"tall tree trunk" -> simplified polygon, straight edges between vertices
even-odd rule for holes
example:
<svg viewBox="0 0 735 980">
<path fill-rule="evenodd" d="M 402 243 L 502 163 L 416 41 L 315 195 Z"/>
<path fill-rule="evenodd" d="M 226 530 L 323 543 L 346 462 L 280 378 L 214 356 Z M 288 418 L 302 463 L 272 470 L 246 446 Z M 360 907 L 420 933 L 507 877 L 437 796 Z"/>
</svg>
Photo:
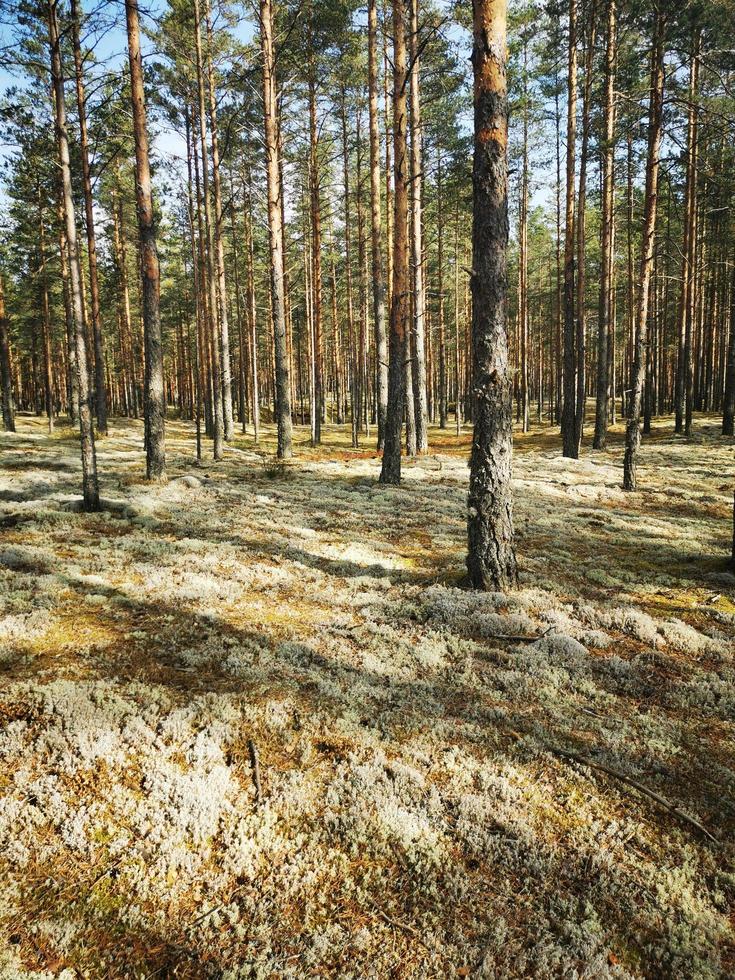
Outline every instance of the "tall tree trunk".
<svg viewBox="0 0 735 980">
<path fill-rule="evenodd" d="M 577 0 L 569 0 L 569 28 L 568 51 L 566 189 L 564 270 L 563 306 L 564 310 L 563 396 L 562 423 L 563 456 L 578 459 L 579 451 L 576 428 L 576 360 L 575 327 L 575 185 L 577 77 Z"/>
<path fill-rule="evenodd" d="M 385 425 L 388 391 L 388 359 L 385 316 L 385 288 L 381 212 L 380 145 L 378 109 L 377 20 L 376 0 L 368 0 L 368 79 L 369 101 L 370 155 L 371 224 L 373 314 L 376 351 L 376 383 L 378 450 L 383 451 L 385 439 Z"/>
<path fill-rule="evenodd" d="M 213 457 L 215 461 L 222 460 L 224 451 L 224 411 L 222 391 L 222 380 L 218 307 L 218 276 L 214 226 L 216 222 L 213 218 L 210 193 L 207 139 L 207 123 L 203 60 L 201 40 L 200 0 L 194 0 L 194 33 L 198 99 L 199 133 L 201 148 L 202 209 L 204 214 L 204 237 L 203 242 L 206 264 L 203 277 L 207 285 L 208 313 L 208 328 L 206 342 L 209 349 L 208 359 L 211 366 L 210 377 L 213 411 Z"/>
<path fill-rule="evenodd" d="M 423 196 L 422 147 L 423 139 L 420 92 L 420 62 L 418 0 L 410 0 L 410 94 L 411 128 L 410 154 L 411 160 L 411 236 L 414 295 L 414 314 L 411 338 L 413 400 L 416 434 L 416 451 L 421 454 L 428 452 L 428 429 L 426 348 L 426 298 L 424 276 L 423 231 Z"/>
<path fill-rule="evenodd" d="M 410 317 L 409 284 L 408 220 L 409 166 L 407 139 L 407 105 L 406 94 L 407 72 L 406 19 L 405 0 L 393 0 L 393 63 L 394 67 L 393 94 L 394 215 L 393 244 L 393 274 L 390 321 L 388 399 L 386 418 L 385 442 L 380 479 L 380 483 L 398 485 L 401 477 L 401 434 L 404 409 L 406 360 L 408 351 L 406 329 Z"/>
<path fill-rule="evenodd" d="M 260 0 L 259 17 L 261 51 L 263 60 L 263 91 L 269 238 L 270 244 L 271 300 L 273 324 L 276 386 L 276 410 L 278 434 L 278 457 L 284 459 L 292 457 L 292 428 L 290 396 L 290 385 L 286 331 L 284 281 L 284 257 L 280 184 L 279 143 L 278 137 L 272 0 Z"/>
<path fill-rule="evenodd" d="M 595 429 L 593 448 L 603 451 L 606 447 L 609 405 L 608 392 L 610 383 L 609 338 L 614 328 L 612 316 L 613 306 L 614 220 L 615 194 L 614 173 L 615 133 L 616 112 L 615 105 L 615 82 L 617 47 L 616 0 L 607 0 L 607 38 L 605 60 L 604 138 L 602 148 L 602 217 L 600 291 L 597 348 L 596 406 Z"/>
<path fill-rule="evenodd" d="M 441 429 L 446 429 L 448 420 L 448 383 L 444 283 L 444 204 L 442 180 L 442 163 L 441 148 L 437 154 L 437 280 L 438 302 L 438 385 L 439 423 Z"/>
<path fill-rule="evenodd" d="M 508 365 L 508 344 L 506 314 L 508 225 L 507 164 L 508 106 L 506 70 L 506 0 L 475 0 L 473 26 L 474 110 L 474 198 L 472 284 L 473 304 L 473 390 L 475 419 L 468 502 L 468 569 L 470 582 L 475 588 L 500 591 L 513 587 L 518 579 L 514 543 L 511 482 L 512 448 L 512 396 Z"/>
<path fill-rule="evenodd" d="M 727 347 L 727 352 L 722 430 L 724 436 L 735 436 L 735 254 L 733 254 L 732 278 L 730 294 L 729 337 Z"/>
<path fill-rule="evenodd" d="M 312 419 L 312 444 L 321 444 L 321 427 L 324 398 L 323 387 L 322 342 L 322 317 L 323 299 L 322 270 L 321 197 L 319 151 L 318 140 L 316 60 L 312 49 L 310 56 L 308 90 L 309 116 L 309 188 L 311 231 L 311 265 L 312 321 L 313 394 L 314 408 Z"/>
<path fill-rule="evenodd" d="M 253 227 L 252 207 L 253 209 L 252 172 L 248 168 L 248 188 L 245 213 L 247 268 L 246 274 L 247 292 L 247 302 L 249 309 L 249 315 L 248 319 L 250 332 L 252 395 L 252 413 L 255 445 L 258 444 L 260 436 L 260 402 L 258 356 L 257 317 L 255 286 Z"/>
<path fill-rule="evenodd" d="M 454 270 L 454 316 L 455 338 L 455 364 L 456 398 L 455 412 L 456 434 L 459 439 L 462 429 L 463 412 L 462 407 L 464 395 L 462 379 L 462 351 L 460 309 L 460 264 L 459 231 L 460 209 L 458 200 L 456 205 L 455 214 Z"/>
<path fill-rule="evenodd" d="M 586 42 L 582 112 L 582 137 L 580 151 L 579 193 L 577 215 L 577 273 L 576 290 L 577 296 L 576 325 L 576 388 L 575 437 L 578 457 L 583 436 L 586 404 L 586 213 L 587 169 L 589 150 L 590 122 L 590 111 L 596 27 L 596 12 L 592 6 L 588 11 L 589 24 Z"/>
<path fill-rule="evenodd" d="M 90 401 L 86 343 L 82 305 L 82 285 L 77 246 L 77 234 L 73 198 L 60 41 L 58 25 L 58 0 L 48 0 L 48 20 L 56 138 L 61 175 L 64 218 L 70 277 L 70 287 L 74 320 L 77 383 L 78 387 L 84 508 L 88 512 L 99 510 L 99 497 L 94 430 Z"/>
<path fill-rule="evenodd" d="M 4 283 L 2 274 L 0 274 L 0 383 L 2 387 L 2 399 L 3 421 L 5 431 L 15 432 L 15 411 L 8 323 L 5 306 Z"/>
<path fill-rule="evenodd" d="M 207 55 L 206 59 L 208 88 L 212 167 L 212 183 L 214 214 L 214 243 L 219 324 L 217 334 L 219 341 L 214 352 L 220 366 L 222 399 L 222 416 L 224 440 L 231 441 L 234 437 L 233 403 L 229 329 L 224 250 L 224 221 L 222 200 L 218 132 L 216 90 L 212 60 L 213 42 L 209 0 L 205 0 L 205 15 L 207 38 Z M 206 158 L 203 158 L 203 169 L 206 173 Z"/>
<path fill-rule="evenodd" d="M 631 491 L 637 488 L 637 460 L 641 437 L 640 426 L 642 399 L 646 370 L 647 328 L 651 275 L 653 266 L 658 192 L 658 183 L 663 112 L 665 35 L 666 15 L 660 7 L 656 13 L 651 61 L 648 146 L 641 255 L 636 312 L 636 335 L 632 395 L 626 434 L 626 442 L 624 466 L 624 489 Z"/>
<path fill-rule="evenodd" d="M 529 197 L 528 120 L 528 27 L 523 29 L 523 87 L 522 128 L 523 132 L 519 221 L 519 276 L 518 289 L 520 344 L 520 402 L 523 433 L 529 430 L 529 369 L 528 365 L 529 351 L 528 264 L 528 217 Z"/>
<path fill-rule="evenodd" d="M 80 6 L 77 0 L 71 0 L 71 18 L 79 128 L 80 150 L 85 209 L 86 236 L 87 240 L 93 338 L 94 346 L 95 404 L 98 433 L 107 434 L 107 403 L 105 357 L 100 307 L 100 297 L 97 262 L 96 239 L 94 224 L 94 211 L 89 156 L 82 54 L 80 40 Z"/>
<path fill-rule="evenodd" d="M 45 229 L 43 216 L 41 189 L 39 184 L 38 193 L 39 204 L 38 215 L 38 266 L 39 284 L 41 293 L 43 364 L 44 398 L 49 433 L 53 432 L 54 426 L 54 408 L 53 375 L 51 356 L 51 317 L 49 295 L 49 285 L 47 271 L 45 237 Z"/>
<path fill-rule="evenodd" d="M 687 416 L 692 414 L 688 408 L 691 371 L 691 336 L 693 315 L 696 242 L 697 182 L 697 145 L 698 115 L 696 103 L 698 96 L 699 70 L 699 33 L 696 29 L 693 39 L 688 90 L 688 109 L 684 227 L 679 318 L 678 352 L 676 374 L 675 407 L 675 433 L 685 433 Z"/>
<path fill-rule="evenodd" d="M 166 414 L 160 310 L 160 277 L 153 209 L 152 188 L 149 159 L 138 7 L 138 0 L 125 0 L 135 148 L 136 191 L 140 244 L 145 361 L 145 395 L 146 471 L 148 480 L 163 481 L 166 477 L 165 432 Z"/>
<path fill-rule="evenodd" d="M 694 405 L 694 336 L 701 307 L 699 300 L 699 256 L 705 242 L 699 240 L 700 225 L 698 201 L 699 148 L 698 144 L 699 116 L 697 103 L 698 93 L 700 51 L 700 34 L 697 28 L 693 42 L 691 90 L 689 95 L 690 107 L 691 143 L 688 149 L 689 173 L 691 177 L 690 202 L 691 210 L 687 217 L 691 223 L 689 234 L 688 286 L 686 296 L 685 327 L 684 333 L 685 341 L 683 360 L 685 403 L 684 422 L 684 431 L 687 436 L 691 434 Z M 697 358 L 697 363 L 701 363 L 701 358 Z"/>
</svg>

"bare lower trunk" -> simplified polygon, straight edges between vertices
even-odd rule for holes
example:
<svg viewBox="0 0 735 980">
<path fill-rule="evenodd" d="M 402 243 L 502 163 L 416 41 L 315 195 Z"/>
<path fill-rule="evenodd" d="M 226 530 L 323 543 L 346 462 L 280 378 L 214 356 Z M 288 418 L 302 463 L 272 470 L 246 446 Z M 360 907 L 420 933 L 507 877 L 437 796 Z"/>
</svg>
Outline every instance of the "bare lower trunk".
<svg viewBox="0 0 735 980">
<path fill-rule="evenodd" d="M 145 104 L 138 7 L 138 0 L 125 0 L 133 118 L 137 204 L 140 247 L 145 360 L 145 416 L 147 479 L 159 481 L 166 479 L 165 433 L 166 411 L 160 314 L 160 278 L 154 219 Z"/>
<path fill-rule="evenodd" d="M 82 304 L 82 285 L 78 254 L 66 116 L 61 49 L 58 26 L 58 0 L 48 0 L 48 17 L 56 138 L 61 176 L 62 196 L 70 278 L 70 291 L 74 321 L 77 385 L 78 385 L 84 508 L 89 512 L 99 510 L 99 493 L 93 421 L 90 405 L 86 342 Z"/>
<path fill-rule="evenodd" d="M 653 266 L 657 207 L 659 164 L 662 127 L 664 80 L 664 38 L 666 15 L 661 8 L 656 15 L 651 64 L 648 147 L 643 228 L 636 316 L 636 332 L 632 394 L 627 428 L 624 467 L 624 490 L 635 490 L 637 485 L 637 460 L 641 437 L 640 428 L 642 401 L 646 370 L 647 328 L 651 275 Z"/>
<path fill-rule="evenodd" d="M 468 502 L 468 569 L 470 582 L 475 588 L 498 591 L 513 587 L 517 580 L 511 490 L 512 436 L 511 385 L 508 368 L 508 346 L 506 314 L 508 222 L 507 175 L 508 108 L 506 70 L 506 0 L 475 0 L 473 57 L 474 79 L 474 199 L 472 284 L 473 306 L 473 394 L 475 419 Z"/>
</svg>

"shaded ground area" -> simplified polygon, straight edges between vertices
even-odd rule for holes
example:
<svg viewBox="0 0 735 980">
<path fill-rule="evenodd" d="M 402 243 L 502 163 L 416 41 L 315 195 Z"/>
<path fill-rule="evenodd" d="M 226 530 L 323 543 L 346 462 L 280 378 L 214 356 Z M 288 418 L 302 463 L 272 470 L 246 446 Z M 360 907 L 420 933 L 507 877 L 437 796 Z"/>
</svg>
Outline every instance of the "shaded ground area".
<svg viewBox="0 0 735 980">
<path fill-rule="evenodd" d="M 462 591 L 468 437 L 432 432 L 434 455 L 409 465 L 401 489 L 378 488 L 379 461 L 369 449 L 355 451 L 333 430 L 319 453 L 301 445 L 298 460 L 283 469 L 259 458 L 243 436 L 217 467 L 194 467 L 191 429 L 170 425 L 170 484 L 156 489 L 142 483 L 141 427 L 118 422 L 98 450 L 106 512 L 89 516 L 74 512 L 80 480 L 76 441 L 67 430 L 49 438 L 40 419 L 21 418 L 18 433 L 0 442 L 0 977 L 642 977 L 727 977 L 735 971 L 733 832 L 735 828 L 735 578 L 724 564 L 731 533 L 733 442 L 718 436 L 715 420 L 701 424 L 691 440 L 674 439 L 662 422 L 644 445 L 639 494 L 622 493 L 619 432 L 607 453 L 562 461 L 555 436 L 539 430 L 517 440 L 515 475 L 522 588 L 513 596 Z M 708 828 L 719 843 L 617 778 L 567 759 L 573 752 L 641 783 Z M 250 743 L 258 754 L 263 798 L 256 800 Z"/>
</svg>

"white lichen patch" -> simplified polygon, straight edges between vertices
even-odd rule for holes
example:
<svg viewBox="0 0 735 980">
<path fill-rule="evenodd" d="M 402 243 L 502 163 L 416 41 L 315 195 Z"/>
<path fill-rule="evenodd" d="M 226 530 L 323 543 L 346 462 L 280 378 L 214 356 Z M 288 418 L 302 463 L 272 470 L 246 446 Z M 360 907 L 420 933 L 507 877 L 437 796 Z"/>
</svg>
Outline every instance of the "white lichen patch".
<svg viewBox="0 0 735 980">
<path fill-rule="evenodd" d="M 730 534 L 731 492 L 724 484 L 733 448 L 707 427 L 689 442 L 664 437 L 644 443 L 640 493 L 622 492 L 618 453 L 585 453 L 574 462 L 521 436 L 515 460 L 516 519 L 522 584 L 512 595 L 464 591 L 466 448 L 433 431 L 439 453 L 408 463 L 400 489 L 378 487 L 379 459 L 351 451 L 343 433 L 326 428 L 327 445 L 318 452 L 300 444 L 297 460 L 281 474 L 269 475 L 245 437 L 221 464 L 194 469 L 192 431 L 178 422 L 168 426 L 170 483 L 154 488 L 143 483 L 138 425 L 118 423 L 98 448 L 105 510 L 96 516 L 79 513 L 79 465 L 73 440 L 47 438 L 38 419 L 21 418 L 19 435 L 2 437 L 0 516 L 10 515 L 0 554 L 0 979 L 100 977 L 450 977 L 719 978 L 733 975 L 735 740 L 735 581 L 722 562 Z M 626 779 L 643 784 L 678 808 L 674 813 L 641 794 Z M 692 816 L 720 839 L 714 844 L 680 814 Z M 564 753 L 614 771 L 611 776 Z"/>
</svg>

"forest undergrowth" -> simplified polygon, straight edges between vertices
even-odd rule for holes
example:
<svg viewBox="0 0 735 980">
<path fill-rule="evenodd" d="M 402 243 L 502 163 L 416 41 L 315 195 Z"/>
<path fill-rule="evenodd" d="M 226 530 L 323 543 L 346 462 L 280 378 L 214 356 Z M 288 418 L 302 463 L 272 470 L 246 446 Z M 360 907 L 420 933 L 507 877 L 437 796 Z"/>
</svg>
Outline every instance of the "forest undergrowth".
<svg viewBox="0 0 735 980">
<path fill-rule="evenodd" d="M 612 431 L 608 452 L 562 460 L 556 434 L 538 429 L 516 438 L 514 487 L 521 587 L 514 594 L 476 594 L 463 589 L 468 436 L 432 431 L 432 454 L 407 464 L 401 488 L 377 486 L 380 461 L 370 449 L 352 450 L 342 431 L 328 428 L 321 449 L 310 450 L 300 429 L 297 460 L 279 467 L 240 436 L 218 466 L 193 464 L 191 426 L 169 424 L 169 484 L 154 488 L 141 480 L 141 425 L 117 422 L 98 444 L 103 513 L 78 513 L 78 442 L 69 429 L 47 435 L 42 420 L 25 416 L 0 447 L 0 977 L 342 977 L 728 977 L 735 973 L 735 803 L 735 576 L 726 563 L 732 527 L 732 441 L 719 437 L 716 419 L 698 421 L 692 438 L 674 437 L 667 419 L 644 441 L 637 493 L 621 490 L 622 429 Z"/>
</svg>

